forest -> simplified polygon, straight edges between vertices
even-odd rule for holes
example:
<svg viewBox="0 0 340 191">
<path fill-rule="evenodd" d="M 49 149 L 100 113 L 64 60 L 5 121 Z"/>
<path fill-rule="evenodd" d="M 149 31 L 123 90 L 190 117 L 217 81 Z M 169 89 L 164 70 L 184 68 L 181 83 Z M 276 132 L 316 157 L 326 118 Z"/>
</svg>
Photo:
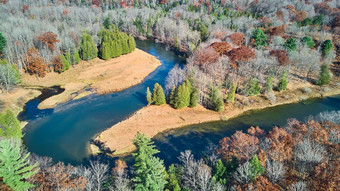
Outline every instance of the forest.
<svg viewBox="0 0 340 191">
<path fill-rule="evenodd" d="M 300 84 L 304 92 L 311 92 L 311 87 L 319 87 L 323 93 L 329 91 L 329 85 L 340 88 L 338 74 L 340 58 L 340 0 L 159 0 L 0 0 L 0 94 L 9 94 L 20 85 L 22 74 L 27 73 L 39 79 L 50 73 L 62 73 L 81 62 L 98 58 L 106 60 L 130 53 L 136 49 L 135 38 L 143 40 L 149 39 L 161 44 L 174 51 L 186 60 L 185 66 L 176 65 L 165 78 L 164 87 L 157 82 L 152 89 L 146 88 L 146 99 L 149 104 L 162 105 L 167 103 L 176 109 L 200 105 L 221 113 L 228 104 L 242 106 L 251 104 L 251 97 L 261 96 L 275 104 L 278 94 L 286 92 L 291 84 Z M 203 158 L 196 158 L 189 149 L 178 156 L 178 162 L 167 167 L 157 155 L 159 151 L 151 139 L 140 133 L 135 136 L 133 143 L 137 149 L 133 154 L 133 164 L 128 164 L 123 160 L 90 160 L 87 165 L 75 166 L 61 162 L 55 163 L 51 158 L 28 152 L 22 139 L 24 135 L 19 121 L 11 110 L 5 109 L 0 115 L 0 190 L 114 190 L 121 191 L 134 190 L 205 191 L 234 190 L 337 190 L 340 183 L 339 145 L 340 141 L 340 111 L 325 112 L 304 121 L 289 118 L 286 125 L 274 128 L 267 132 L 258 127 L 251 127 L 246 131 L 236 131 L 232 136 L 223 138 L 216 147 L 208 149 Z"/>
</svg>

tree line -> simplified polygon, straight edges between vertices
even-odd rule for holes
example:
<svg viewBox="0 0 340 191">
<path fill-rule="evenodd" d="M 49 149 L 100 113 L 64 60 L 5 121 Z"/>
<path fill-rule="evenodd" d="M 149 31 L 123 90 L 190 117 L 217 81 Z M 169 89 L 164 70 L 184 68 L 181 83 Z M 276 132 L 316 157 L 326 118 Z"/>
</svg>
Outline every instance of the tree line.
<svg viewBox="0 0 340 191">
<path fill-rule="evenodd" d="M 115 160 L 112 170 L 107 163 L 91 160 L 87 166 L 77 166 L 65 165 L 61 162 L 53 163 L 51 158 L 38 156 L 26 151 L 21 142 L 22 135 L 19 122 L 10 110 L 6 112 L 0 115 L 0 125 L 6 127 L 1 129 L 0 150 L 0 190 L 7 190 L 90 190 L 119 190 L 123 191 L 134 190 L 140 191 L 145 190 L 197 191 L 201 190 L 212 191 L 237 190 L 329 190 L 337 188 L 337 176 L 339 172 L 338 165 L 339 142 L 340 122 L 340 111 L 325 112 L 311 118 L 306 122 L 301 122 L 294 119 L 289 119 L 284 127 L 275 127 L 271 130 L 266 132 L 258 127 L 251 127 L 245 132 L 237 131 L 231 136 L 223 138 L 215 148 L 211 149 L 202 158 L 198 159 L 188 150 L 180 153 L 178 163 L 165 166 L 164 161 L 156 156 L 159 151 L 151 139 L 140 133 L 136 134 L 133 140 L 136 150 L 133 154 L 133 165 L 129 166 L 122 160 Z"/>
</svg>

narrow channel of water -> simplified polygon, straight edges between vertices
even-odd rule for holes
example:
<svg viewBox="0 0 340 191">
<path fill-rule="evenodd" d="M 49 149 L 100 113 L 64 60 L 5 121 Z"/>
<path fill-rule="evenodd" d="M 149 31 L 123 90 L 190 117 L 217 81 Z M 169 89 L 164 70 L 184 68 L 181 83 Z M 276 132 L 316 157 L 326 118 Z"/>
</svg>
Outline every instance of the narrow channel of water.
<svg viewBox="0 0 340 191">
<path fill-rule="evenodd" d="M 55 162 L 61 161 L 75 165 L 80 164 L 86 160 L 88 156 L 86 147 L 90 139 L 96 134 L 126 118 L 141 108 L 146 105 L 145 94 L 146 87 L 153 87 L 154 83 L 158 82 L 163 85 L 168 72 L 177 63 L 181 64 L 184 62 L 175 53 L 166 50 L 163 45 L 148 41 L 137 41 L 137 47 L 157 57 L 163 63 L 160 67 L 146 78 L 144 82 L 121 92 L 104 95 L 94 95 L 59 105 L 55 109 L 41 110 L 37 109 L 37 106 L 41 100 L 37 98 L 27 103 L 25 111 L 20 114 L 21 119 L 29 120 L 29 122 L 24 131 L 25 134 L 24 139 L 29 151 L 42 156 L 49 156 L 53 158 Z M 180 152 L 188 149 L 192 150 L 197 157 L 202 156 L 202 152 L 209 145 L 215 145 L 223 137 L 232 135 L 237 130 L 241 130 L 245 131 L 251 126 L 259 126 L 267 131 L 276 125 L 283 125 L 288 118 L 296 118 L 301 120 L 310 115 L 315 115 L 323 111 L 340 110 L 340 96 L 333 97 L 307 100 L 303 102 L 279 106 L 256 111 L 251 111 L 231 120 L 193 125 L 174 130 L 167 131 L 159 134 L 154 138 L 157 147 L 161 152 L 157 155 L 165 160 L 165 164 L 176 162 Z"/>
<path fill-rule="evenodd" d="M 275 126 L 284 126 L 289 118 L 295 118 L 301 121 L 305 121 L 310 115 L 315 116 L 321 112 L 326 111 L 340 110 L 340 95 L 333 97 L 310 99 L 302 102 L 272 107 L 260 110 L 248 111 L 238 117 L 225 121 L 212 122 L 195 125 L 191 125 L 178 129 L 171 130 L 161 133 L 154 137 L 154 141 L 160 152 L 157 157 L 164 159 L 166 165 L 173 163 L 178 162 L 177 158 L 181 152 L 188 150 L 192 150 L 193 154 L 198 158 L 202 157 L 209 146 L 217 145 L 218 143 L 223 137 L 230 136 L 240 129 L 245 133 L 250 126 L 258 126 L 266 131 L 270 130 Z"/>
<path fill-rule="evenodd" d="M 104 95 L 94 95 L 59 105 L 54 109 L 40 110 L 36 108 L 41 100 L 40 98 L 33 99 L 26 104 L 26 109 L 20 115 L 20 119 L 28 120 L 29 122 L 24 131 L 24 141 L 30 152 L 43 156 L 51 156 L 55 162 L 60 161 L 73 164 L 80 164 L 88 157 L 87 152 L 87 144 L 92 137 L 100 132 L 124 119 L 146 105 L 145 92 L 148 85 L 151 89 L 156 82 L 163 85 L 166 77 L 170 69 L 176 64 L 183 64 L 183 60 L 178 57 L 175 53 L 166 50 L 162 44 L 157 44 L 151 41 L 137 41 L 137 47 L 153 55 L 161 61 L 162 65 L 159 67 L 145 79 L 143 83 L 120 92 Z"/>
</svg>

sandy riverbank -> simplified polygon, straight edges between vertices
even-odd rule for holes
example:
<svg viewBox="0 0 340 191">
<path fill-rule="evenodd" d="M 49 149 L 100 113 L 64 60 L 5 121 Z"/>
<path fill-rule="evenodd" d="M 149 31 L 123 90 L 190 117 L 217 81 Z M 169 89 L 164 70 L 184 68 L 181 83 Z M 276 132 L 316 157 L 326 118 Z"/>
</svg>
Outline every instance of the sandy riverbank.
<svg viewBox="0 0 340 191">
<path fill-rule="evenodd" d="M 66 102 L 73 98 L 75 99 L 80 96 L 73 96 L 76 94 L 83 96 L 93 93 L 103 94 L 123 90 L 140 83 L 161 64 L 155 57 L 141 50 L 137 49 L 136 50 L 126 55 L 125 55 L 105 61 L 98 58 L 88 61 L 82 61 L 77 65 L 62 73 L 58 74 L 53 72 L 49 73 L 43 78 L 38 79 L 34 76 L 26 74 L 22 75 L 22 85 L 27 86 L 34 86 L 49 87 L 59 85 L 66 90 L 60 94 L 50 97 L 39 104 L 38 108 L 41 109 L 52 108 L 61 103 Z M 89 88 L 93 91 L 88 90 Z"/>
<path fill-rule="evenodd" d="M 327 88 L 300 82 L 300 84 L 291 83 L 289 87 L 290 89 L 285 92 L 275 92 L 276 97 L 276 101 L 270 101 L 264 95 L 249 97 L 247 98 L 237 95 L 236 100 L 234 104 L 229 103 L 225 105 L 225 111 L 220 113 L 205 109 L 201 106 L 194 108 L 174 109 L 168 105 L 156 106 L 153 105 L 144 107 L 127 119 L 109 128 L 96 137 L 95 140 L 105 144 L 103 145 L 113 151 L 115 151 L 112 155 L 119 156 L 123 156 L 130 153 L 135 150 L 132 140 L 137 132 L 144 133 L 147 137 L 152 137 L 163 131 L 193 124 L 221 120 L 227 120 L 250 110 L 261 109 L 279 105 L 292 103 L 304 100 L 308 98 L 322 97 L 340 94 L 340 80 L 338 79 L 332 82 L 332 84 L 327 86 Z M 311 90 L 310 92 L 305 90 L 306 85 Z M 98 150 L 94 151 L 91 153 L 98 153 Z M 92 144 L 91 149 L 96 148 Z"/>
</svg>

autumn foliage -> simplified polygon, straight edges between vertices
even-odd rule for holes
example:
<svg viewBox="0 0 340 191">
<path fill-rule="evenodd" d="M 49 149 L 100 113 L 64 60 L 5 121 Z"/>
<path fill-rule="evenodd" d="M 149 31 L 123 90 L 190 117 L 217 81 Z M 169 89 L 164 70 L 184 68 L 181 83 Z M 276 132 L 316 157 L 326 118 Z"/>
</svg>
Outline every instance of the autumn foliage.
<svg viewBox="0 0 340 191">
<path fill-rule="evenodd" d="M 36 49 L 32 47 L 31 46 L 25 56 L 26 66 L 26 72 L 27 72 L 32 75 L 36 75 L 39 77 L 43 77 L 45 76 L 48 69 L 47 64 L 46 66 L 44 58 L 41 57 L 37 49 Z"/>
<path fill-rule="evenodd" d="M 51 51 L 55 50 L 55 44 L 59 42 L 59 40 L 57 40 L 57 36 L 59 35 L 52 33 L 54 32 L 47 32 L 41 35 L 42 36 L 37 37 L 37 40 L 40 41 L 46 45 Z"/>
<path fill-rule="evenodd" d="M 277 58 L 280 65 L 282 66 L 286 66 L 290 64 L 290 61 L 287 55 L 287 51 L 285 50 L 271 50 L 270 53 L 270 55 L 275 57 Z"/>
<path fill-rule="evenodd" d="M 229 39 L 230 37 L 231 42 L 237 46 L 241 46 L 245 44 L 245 38 L 244 34 L 240 33 L 234 33 L 228 36 Z"/>
<path fill-rule="evenodd" d="M 219 55 L 214 48 L 210 47 L 206 48 L 203 48 L 198 50 L 194 53 L 195 63 L 196 64 L 200 64 L 213 63 L 217 61 L 219 57 Z"/>
<path fill-rule="evenodd" d="M 217 42 L 213 43 L 209 46 L 213 48 L 214 48 L 216 52 L 220 55 L 224 55 L 228 53 L 227 52 L 231 50 L 232 48 L 230 44 L 226 42 Z"/>
<path fill-rule="evenodd" d="M 233 49 L 227 53 L 227 55 L 232 62 L 245 62 L 256 57 L 255 53 L 249 48 L 245 46 L 241 46 L 240 48 Z"/>
</svg>

